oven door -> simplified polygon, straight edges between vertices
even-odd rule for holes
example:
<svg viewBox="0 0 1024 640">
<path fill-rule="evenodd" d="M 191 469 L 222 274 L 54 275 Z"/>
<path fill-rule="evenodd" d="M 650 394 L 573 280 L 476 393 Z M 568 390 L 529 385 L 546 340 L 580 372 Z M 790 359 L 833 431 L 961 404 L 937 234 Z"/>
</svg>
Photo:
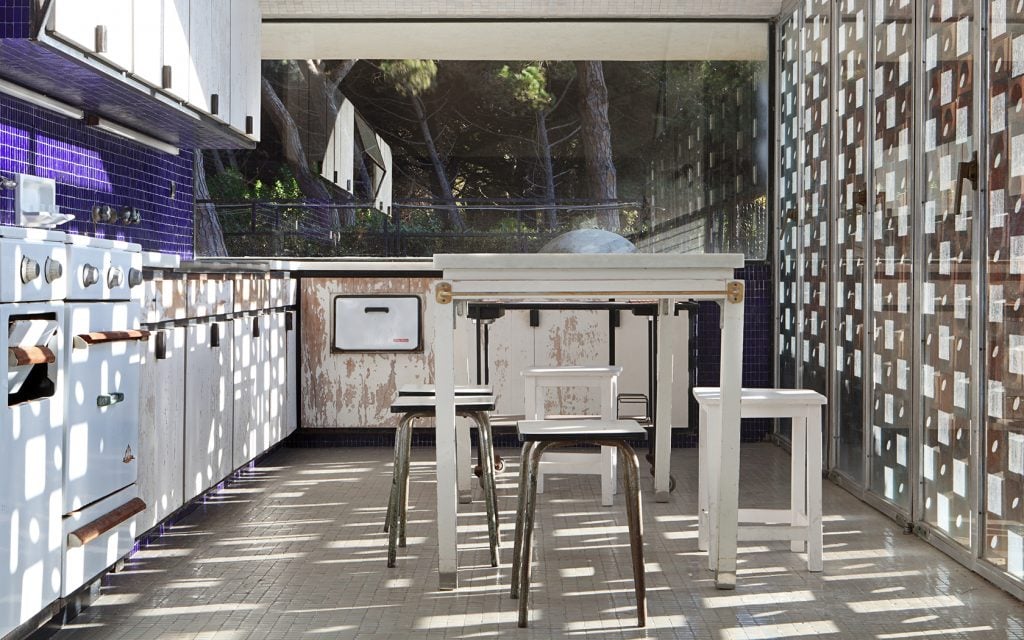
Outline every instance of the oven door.
<svg viewBox="0 0 1024 640">
<path fill-rule="evenodd" d="M 130 302 L 117 303 L 69 304 L 66 309 L 67 323 L 67 420 L 65 437 L 64 492 L 64 514 L 78 510 L 135 482 L 137 477 L 139 406 L 138 402 L 141 355 L 140 341 L 148 337 L 147 332 L 137 330 L 138 305 Z"/>
</svg>

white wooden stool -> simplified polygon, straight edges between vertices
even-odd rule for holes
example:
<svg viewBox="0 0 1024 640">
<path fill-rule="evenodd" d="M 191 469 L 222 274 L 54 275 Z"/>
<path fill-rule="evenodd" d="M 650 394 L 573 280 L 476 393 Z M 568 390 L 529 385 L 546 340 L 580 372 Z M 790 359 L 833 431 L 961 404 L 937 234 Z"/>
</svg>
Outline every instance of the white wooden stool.
<svg viewBox="0 0 1024 640">
<path fill-rule="evenodd" d="M 528 368 L 523 370 L 526 420 L 545 420 L 543 391 L 544 387 L 599 387 L 601 395 L 601 420 L 616 420 L 617 379 L 622 370 L 622 366 L 557 366 Z M 602 445 L 600 453 L 572 452 L 549 453 L 541 463 L 539 469 L 538 491 L 543 494 L 543 475 L 548 474 L 579 474 L 602 475 L 601 506 L 612 506 L 616 489 L 617 463 L 616 448 Z"/>
<path fill-rule="evenodd" d="M 738 521 L 757 525 L 739 525 L 737 540 L 744 541 L 790 540 L 792 552 L 802 552 L 806 541 L 808 570 L 813 572 L 822 571 L 822 442 L 821 407 L 828 402 L 824 396 L 811 390 L 791 389 L 745 389 L 741 390 L 741 418 L 792 418 L 792 430 L 790 509 L 738 509 Z M 708 435 L 719 428 L 721 408 L 719 387 L 694 388 L 693 394 L 700 407 L 699 430 L 699 481 L 698 548 L 703 551 L 709 550 L 709 568 L 713 570 L 717 555 L 714 511 L 717 506 L 714 501 L 720 471 L 724 465 L 739 464 L 739 459 L 723 461 L 717 449 L 717 439 Z"/>
</svg>

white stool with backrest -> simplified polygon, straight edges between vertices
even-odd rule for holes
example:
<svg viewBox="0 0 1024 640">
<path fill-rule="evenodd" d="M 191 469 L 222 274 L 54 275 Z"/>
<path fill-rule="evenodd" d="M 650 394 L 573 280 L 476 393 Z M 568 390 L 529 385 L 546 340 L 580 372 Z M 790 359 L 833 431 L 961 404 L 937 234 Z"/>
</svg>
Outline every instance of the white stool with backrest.
<svg viewBox="0 0 1024 640">
<path fill-rule="evenodd" d="M 738 509 L 738 541 L 790 540 L 792 552 L 802 552 L 806 541 L 808 571 L 822 571 L 822 438 L 821 411 L 827 401 L 824 396 L 811 390 L 793 389 L 741 389 L 741 418 L 792 418 L 792 439 L 790 509 Z M 698 548 L 703 551 L 709 550 L 709 568 L 714 570 L 716 531 L 714 531 L 716 485 L 721 465 L 739 464 L 739 460 L 722 460 L 716 445 L 717 439 L 709 435 L 719 429 L 721 410 L 719 387 L 699 387 L 692 390 L 700 407 L 699 430 L 699 479 Z"/>
<path fill-rule="evenodd" d="M 622 366 L 556 366 L 527 368 L 523 371 L 526 420 L 545 420 L 543 389 L 550 387 L 597 387 L 600 391 L 600 420 L 616 420 L 617 379 L 622 370 Z M 600 453 L 574 452 L 549 453 L 539 467 L 538 491 L 543 493 L 543 475 L 548 474 L 575 474 L 602 475 L 601 506 L 612 506 L 616 489 L 617 460 L 615 447 L 602 446 Z"/>
</svg>

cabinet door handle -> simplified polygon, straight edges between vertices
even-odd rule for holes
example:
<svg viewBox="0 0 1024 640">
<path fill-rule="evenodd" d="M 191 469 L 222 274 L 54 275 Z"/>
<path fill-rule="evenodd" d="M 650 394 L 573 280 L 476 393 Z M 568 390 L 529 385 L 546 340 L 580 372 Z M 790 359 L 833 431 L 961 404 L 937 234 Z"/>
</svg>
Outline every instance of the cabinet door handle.
<svg viewBox="0 0 1024 640">
<path fill-rule="evenodd" d="M 124 401 L 125 395 L 119 392 L 107 394 L 102 394 L 97 397 L 96 403 L 98 407 L 112 406 Z"/>
<path fill-rule="evenodd" d="M 210 348 L 219 348 L 220 344 L 220 325 L 217 323 L 213 323 L 211 326 L 210 339 Z"/>
<path fill-rule="evenodd" d="M 167 358 L 167 352 L 166 331 L 162 330 L 157 332 L 155 343 L 155 358 L 158 360 L 163 360 Z"/>
<path fill-rule="evenodd" d="M 252 329 L 251 334 L 253 338 L 260 338 L 261 336 L 260 325 L 258 316 L 252 319 Z"/>
</svg>

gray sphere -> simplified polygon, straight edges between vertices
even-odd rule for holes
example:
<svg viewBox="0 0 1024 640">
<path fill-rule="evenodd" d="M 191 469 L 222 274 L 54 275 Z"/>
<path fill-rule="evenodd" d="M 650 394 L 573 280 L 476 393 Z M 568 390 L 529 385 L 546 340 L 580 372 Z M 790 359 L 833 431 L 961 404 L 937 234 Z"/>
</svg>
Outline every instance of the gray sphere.
<svg viewBox="0 0 1024 640">
<path fill-rule="evenodd" d="M 616 253 L 620 254 L 637 253 L 638 250 L 634 244 L 622 236 L 610 231 L 599 229 L 576 229 L 556 237 L 551 240 L 540 249 L 539 253 Z"/>
</svg>

